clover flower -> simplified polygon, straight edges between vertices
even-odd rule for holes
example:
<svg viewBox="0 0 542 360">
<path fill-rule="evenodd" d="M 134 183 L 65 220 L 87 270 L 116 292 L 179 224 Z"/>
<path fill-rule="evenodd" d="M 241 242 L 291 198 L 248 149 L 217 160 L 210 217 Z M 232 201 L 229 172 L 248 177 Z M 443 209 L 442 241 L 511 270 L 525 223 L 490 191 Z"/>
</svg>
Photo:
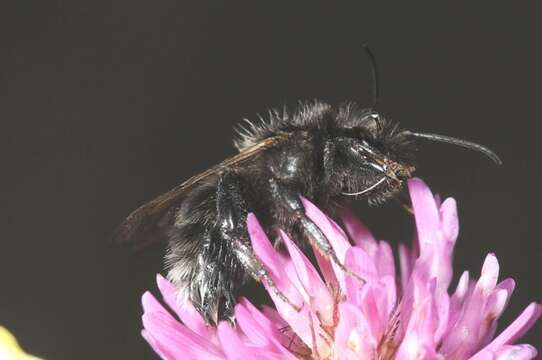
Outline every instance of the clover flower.
<svg viewBox="0 0 542 360">
<path fill-rule="evenodd" d="M 143 295 L 143 337 L 163 359 L 441 359 L 533 359 L 537 353 L 533 346 L 515 343 L 536 321 L 542 312 L 542 306 L 532 302 L 512 323 L 495 337 L 497 322 L 507 305 L 516 284 L 511 277 L 498 282 L 499 265 L 495 254 L 487 254 L 478 280 L 466 273 L 462 273 L 454 292 L 447 292 L 453 276 L 452 261 L 453 249 L 458 233 L 458 221 L 455 201 L 451 197 L 441 203 L 420 179 L 411 179 L 408 184 L 416 223 L 415 244 L 410 248 L 401 244 L 398 249 L 400 268 L 397 272 L 392 249 L 387 242 L 376 240 L 366 227 L 347 211 L 341 213 L 346 232 L 308 200 L 302 198 L 306 214 L 323 232 L 346 267 L 364 280 L 351 276 L 315 251 L 319 272 L 284 231 L 280 234 L 287 248 L 287 253 L 275 250 L 254 215 L 250 214 L 247 220 L 252 246 L 278 287 L 300 310 L 284 302 L 272 291 L 268 292 L 276 307 L 261 306 L 260 310 L 243 297 L 235 307 L 236 323 L 220 322 L 216 328 L 208 326 L 190 303 L 180 303 L 173 285 L 158 275 L 158 287 L 169 310 L 148 292 Z"/>
</svg>

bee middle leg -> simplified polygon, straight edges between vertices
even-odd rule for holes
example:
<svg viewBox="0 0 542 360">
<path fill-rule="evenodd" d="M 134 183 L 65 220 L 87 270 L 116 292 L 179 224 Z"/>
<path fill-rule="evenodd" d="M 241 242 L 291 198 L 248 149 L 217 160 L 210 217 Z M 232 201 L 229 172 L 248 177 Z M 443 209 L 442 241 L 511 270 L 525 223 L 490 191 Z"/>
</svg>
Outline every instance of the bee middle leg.
<svg viewBox="0 0 542 360">
<path fill-rule="evenodd" d="M 230 248 L 236 259 L 248 274 L 257 281 L 264 282 L 277 297 L 297 310 L 299 307 L 294 304 L 282 293 L 268 273 L 261 261 L 254 252 L 251 246 L 246 225 L 246 221 L 248 213 L 248 205 L 242 190 L 242 182 L 238 175 L 232 171 L 227 171 L 221 175 L 218 183 L 216 199 L 217 205 L 217 226 L 222 237 L 225 240 L 230 244 Z"/>
<path fill-rule="evenodd" d="M 341 262 L 328 239 L 313 221 L 306 216 L 304 207 L 297 193 L 293 191 L 288 187 L 281 184 L 279 180 L 275 179 L 270 179 L 270 183 L 271 193 L 275 200 L 280 203 L 295 220 L 294 221 L 299 224 L 307 236 L 310 242 L 319 252 L 332 261 L 345 273 L 355 278 L 364 283 L 364 279 L 349 269 Z"/>
</svg>

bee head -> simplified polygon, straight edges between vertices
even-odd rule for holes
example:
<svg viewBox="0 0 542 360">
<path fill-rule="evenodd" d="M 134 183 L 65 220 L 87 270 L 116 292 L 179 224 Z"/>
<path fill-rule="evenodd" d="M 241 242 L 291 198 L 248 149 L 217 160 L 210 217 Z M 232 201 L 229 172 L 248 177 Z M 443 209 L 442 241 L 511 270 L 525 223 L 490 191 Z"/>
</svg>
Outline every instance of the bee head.
<svg viewBox="0 0 542 360">
<path fill-rule="evenodd" d="M 406 180 L 411 177 L 415 170 L 414 163 L 414 154 L 416 150 L 416 144 L 419 139 L 448 143 L 480 152 L 488 157 L 496 163 L 501 165 L 501 160 L 494 152 L 479 144 L 464 140 L 437 134 L 417 132 L 399 129 L 398 125 L 389 121 L 372 109 L 368 109 L 358 112 L 356 118 L 352 119 L 353 112 L 349 110 L 350 120 L 343 122 L 348 125 L 335 140 L 337 151 L 336 162 L 341 169 L 338 173 L 342 174 L 340 183 L 342 196 L 355 196 L 366 195 L 370 204 L 379 204 L 390 198 L 402 188 Z"/>
<path fill-rule="evenodd" d="M 345 196 L 367 196 L 369 203 L 378 204 L 388 199 L 401 189 L 405 181 L 410 178 L 415 170 L 413 163 L 413 156 L 415 151 L 414 144 L 411 137 L 405 135 L 398 130 L 398 126 L 393 124 L 372 110 L 365 110 L 358 113 L 356 121 L 349 121 L 350 125 L 356 124 L 342 129 L 339 136 L 334 140 L 336 153 L 334 164 L 340 179 L 340 192 Z"/>
</svg>

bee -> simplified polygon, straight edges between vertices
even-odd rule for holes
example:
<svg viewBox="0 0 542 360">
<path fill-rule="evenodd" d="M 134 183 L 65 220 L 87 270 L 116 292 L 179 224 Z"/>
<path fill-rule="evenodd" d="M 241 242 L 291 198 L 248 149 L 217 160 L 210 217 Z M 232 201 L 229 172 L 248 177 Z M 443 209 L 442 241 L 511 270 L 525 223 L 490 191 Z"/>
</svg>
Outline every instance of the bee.
<svg viewBox="0 0 542 360">
<path fill-rule="evenodd" d="M 190 301 L 210 325 L 222 319 L 233 319 L 237 293 L 241 285 L 251 278 L 264 282 L 284 301 L 290 302 L 278 289 L 251 247 L 246 222 L 248 213 L 254 213 L 261 222 L 264 229 L 271 236 L 281 229 L 288 233 L 304 249 L 309 244 L 344 270 L 348 271 L 337 257 L 328 240 L 317 226 L 306 215 L 299 195 L 309 199 L 325 212 L 331 215 L 349 199 L 365 197 L 370 204 L 380 204 L 395 196 L 414 172 L 414 157 L 418 140 L 428 140 L 452 144 L 480 152 L 499 164 L 500 160 L 494 152 L 479 144 L 447 136 L 401 129 L 397 124 L 387 119 L 375 110 L 378 94 L 375 63 L 372 53 L 367 49 L 373 72 L 373 107 L 363 109 L 354 103 L 346 103 L 337 107 L 318 101 L 300 104 L 295 111 L 270 111 L 269 119 L 256 122 L 246 121 L 237 128 L 238 136 L 234 143 L 239 153 L 195 176 L 132 212 L 113 234 L 117 241 L 141 248 L 165 240 L 168 245 L 165 261 L 169 280 L 175 284 L 180 296 Z"/>
</svg>

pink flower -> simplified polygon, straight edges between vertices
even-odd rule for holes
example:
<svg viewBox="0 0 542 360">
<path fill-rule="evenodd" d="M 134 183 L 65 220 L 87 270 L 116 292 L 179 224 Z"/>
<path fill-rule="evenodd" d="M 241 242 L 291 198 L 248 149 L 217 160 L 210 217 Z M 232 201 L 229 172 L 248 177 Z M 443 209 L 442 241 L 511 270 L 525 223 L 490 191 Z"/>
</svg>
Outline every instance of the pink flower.
<svg viewBox="0 0 542 360">
<path fill-rule="evenodd" d="M 293 302 L 302 306 L 299 312 L 269 291 L 276 308 L 263 306 L 260 310 L 243 297 L 235 307 L 236 325 L 222 321 L 216 328 L 207 326 L 191 304 L 179 303 L 173 285 L 159 275 L 157 281 L 168 310 L 148 292 L 143 295 L 143 336 L 163 359 L 432 359 L 533 359 L 537 353 L 533 346 L 515 343 L 535 322 L 542 312 L 542 306 L 535 303 L 528 305 L 512 324 L 495 337 L 497 321 L 507 305 L 516 283 L 510 277 L 498 283 L 499 265 L 494 253 L 486 256 L 479 279 L 473 279 L 466 271 L 462 275 L 454 292 L 448 292 L 453 273 L 452 266 L 453 249 L 458 233 L 458 223 L 455 200 L 449 198 L 441 203 L 420 179 L 411 179 L 409 185 L 417 231 L 413 248 L 399 246 L 400 272 L 396 271 L 392 249 L 387 242 L 376 240 L 366 227 L 346 211 L 341 214 L 346 232 L 307 200 L 303 199 L 307 216 L 314 221 L 330 241 L 339 258 L 349 269 L 365 279 L 364 284 L 315 252 L 322 276 L 286 234 L 280 233 L 288 250 L 287 254 L 276 252 L 253 214 L 248 216 L 248 227 L 253 247 L 281 291 Z"/>
</svg>

